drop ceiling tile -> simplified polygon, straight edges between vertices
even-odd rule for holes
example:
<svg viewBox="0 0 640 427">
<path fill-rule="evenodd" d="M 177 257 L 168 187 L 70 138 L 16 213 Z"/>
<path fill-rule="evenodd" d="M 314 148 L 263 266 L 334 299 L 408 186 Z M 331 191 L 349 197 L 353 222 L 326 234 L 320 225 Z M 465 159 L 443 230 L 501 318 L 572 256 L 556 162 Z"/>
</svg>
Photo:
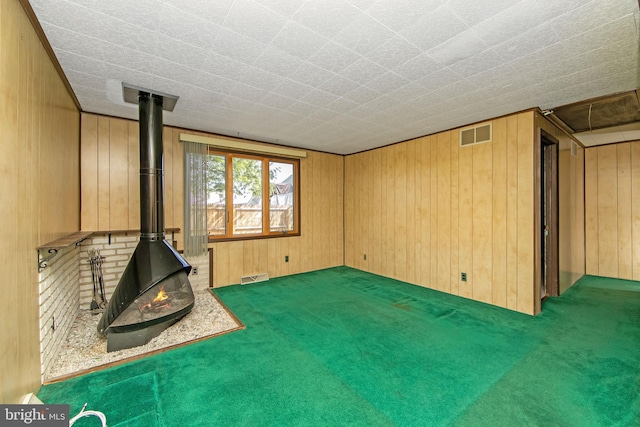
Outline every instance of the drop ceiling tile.
<svg viewBox="0 0 640 427">
<path fill-rule="evenodd" d="M 304 2 L 304 0 L 254 0 L 258 3 L 277 13 L 278 13 L 286 17 L 291 17 L 301 6 Z"/>
<path fill-rule="evenodd" d="M 361 85 L 338 75 L 333 75 L 330 79 L 318 86 L 320 88 L 332 94 L 340 96 L 345 93 L 349 92 L 355 89 Z"/>
<path fill-rule="evenodd" d="M 637 33 L 635 17 L 631 14 L 614 21 L 612 21 L 562 41 L 565 47 L 572 55 L 578 55 L 590 52 L 597 49 L 611 45 L 616 45 L 632 38 L 638 38 Z"/>
<path fill-rule="evenodd" d="M 367 15 L 361 14 L 356 17 L 353 21 L 333 38 L 333 41 L 346 47 L 362 55 L 366 55 L 393 38 L 395 33 L 382 25 L 377 21 Z"/>
<path fill-rule="evenodd" d="M 98 28 L 101 24 L 101 18 L 106 16 L 83 6 L 77 5 L 65 0 L 60 0 L 55 2 L 47 2 L 34 7 L 34 11 L 41 23 L 49 23 L 64 29 L 89 36 L 96 37 L 100 36 Z"/>
<path fill-rule="evenodd" d="M 560 42 L 551 25 L 545 23 L 533 28 L 494 47 L 490 50 L 506 61 L 509 62 L 556 44 Z"/>
<path fill-rule="evenodd" d="M 241 82 L 252 86 L 261 88 L 270 91 L 274 89 L 281 84 L 284 80 L 284 78 L 275 74 L 259 69 L 255 67 L 251 67 L 243 74 L 242 78 L 237 79 Z"/>
<path fill-rule="evenodd" d="M 449 68 L 456 73 L 465 78 L 467 78 L 491 69 L 496 67 L 505 63 L 505 60 L 498 55 L 492 49 L 488 49 L 473 56 L 450 66 Z"/>
<path fill-rule="evenodd" d="M 299 100 L 301 101 L 317 107 L 325 107 L 335 101 L 338 97 L 337 95 L 329 93 L 319 89 L 316 89 Z"/>
<path fill-rule="evenodd" d="M 152 75 L 171 80 L 184 82 L 188 84 L 194 83 L 195 81 L 196 74 L 193 69 L 177 63 L 159 57 L 153 62 Z"/>
<path fill-rule="evenodd" d="M 387 93 L 387 95 L 395 99 L 402 101 L 406 101 L 411 100 L 420 96 L 424 94 L 427 90 L 423 87 L 414 83 L 410 83 Z"/>
<path fill-rule="evenodd" d="M 344 114 L 358 107 L 361 103 L 353 101 L 352 99 L 348 99 L 344 97 L 340 97 L 331 104 L 327 106 L 327 109 L 339 114 Z"/>
<path fill-rule="evenodd" d="M 66 70 L 66 69 L 104 78 L 106 75 L 104 61 L 92 57 L 88 57 L 64 50 L 56 50 L 56 56 L 61 66 Z"/>
<path fill-rule="evenodd" d="M 511 7 L 521 0 L 500 0 L 471 2 L 467 0 L 450 0 L 447 4 L 450 9 L 455 13 L 469 26 L 473 26 L 490 18 Z"/>
<path fill-rule="evenodd" d="M 282 83 L 272 90 L 273 93 L 288 97 L 296 100 L 300 99 L 315 89 L 308 85 L 303 84 L 289 79 L 285 79 Z"/>
<path fill-rule="evenodd" d="M 542 10 L 547 20 L 553 19 L 558 16 L 569 12 L 585 4 L 585 0 L 558 0 L 551 2 L 547 0 L 536 0 L 539 6 Z"/>
<path fill-rule="evenodd" d="M 156 55 L 157 51 L 157 33 L 125 23 L 119 22 L 114 19 L 109 19 L 103 28 L 104 34 L 100 37 L 114 45 L 133 50 L 146 54 Z"/>
<path fill-rule="evenodd" d="M 433 93 L 445 99 L 457 99 L 465 96 L 478 90 L 478 86 L 466 80 L 459 80 L 450 84 L 439 87 L 433 89 Z"/>
<path fill-rule="evenodd" d="M 224 27 L 230 29 L 254 40 L 264 43 L 269 43 L 283 28 L 287 21 L 286 18 L 262 6 L 251 0 L 235 0 L 235 1 L 227 17 L 224 22 Z"/>
<path fill-rule="evenodd" d="M 378 112 L 386 110 L 400 104 L 397 100 L 386 95 L 382 95 L 382 96 L 375 99 L 365 104 L 368 108 L 376 109 Z"/>
<path fill-rule="evenodd" d="M 294 99 L 287 97 L 271 92 L 261 99 L 260 103 L 276 109 L 285 109 L 289 108 L 292 104 L 296 102 Z"/>
<path fill-rule="evenodd" d="M 188 97 L 193 93 L 194 87 L 180 81 L 177 81 L 158 76 L 154 76 L 151 85 L 147 86 L 143 86 L 155 91 L 157 91 L 180 97 L 176 105 L 176 110 L 182 101 L 184 101 L 185 97 Z"/>
<path fill-rule="evenodd" d="M 437 62 L 444 65 L 451 65 L 471 57 L 487 49 L 487 45 L 482 41 L 478 37 L 471 29 L 464 32 L 428 51 L 427 54 Z"/>
<path fill-rule="evenodd" d="M 103 87 L 105 82 L 105 78 L 96 76 L 73 70 L 69 70 L 64 73 L 69 81 L 69 82 L 73 82 L 74 85 L 79 85 L 87 87 L 95 87 L 93 88 Z"/>
<path fill-rule="evenodd" d="M 360 84 L 364 84 L 388 72 L 385 68 L 365 58 L 361 58 L 340 72 L 340 76 L 348 79 Z"/>
<path fill-rule="evenodd" d="M 519 35 L 528 29 L 535 27 L 545 22 L 545 18 L 542 9 L 534 2 L 527 0 L 519 2 L 498 14 L 474 26 L 473 29 L 478 37 L 489 46 L 494 46 Z"/>
<path fill-rule="evenodd" d="M 512 91 L 518 88 L 522 85 L 519 72 L 513 68 L 510 64 L 504 64 L 479 74 L 473 76 L 465 80 L 488 93 L 495 92 L 495 95 Z"/>
<path fill-rule="evenodd" d="M 366 104 L 363 104 L 351 110 L 346 114 L 357 119 L 365 119 L 374 115 L 380 111 L 375 107 L 373 107 Z"/>
<path fill-rule="evenodd" d="M 207 73 L 217 75 L 232 80 L 239 80 L 251 67 L 248 65 L 230 58 L 212 52 L 208 54 L 201 68 L 201 70 Z"/>
<path fill-rule="evenodd" d="M 264 97 L 269 93 L 267 90 L 242 83 L 237 83 L 234 87 L 230 95 L 235 97 L 241 99 L 253 102 L 256 102 Z"/>
<path fill-rule="evenodd" d="M 325 108 L 321 108 L 316 111 L 317 112 L 312 113 L 309 117 L 319 120 L 323 122 L 329 121 L 339 116 L 339 113 L 335 111 Z"/>
<path fill-rule="evenodd" d="M 180 101 L 180 103 L 190 101 L 195 103 L 199 103 L 206 105 L 206 109 L 215 109 L 222 108 L 221 105 L 227 95 L 221 93 L 208 90 L 193 86 L 188 88 L 184 92 L 184 97 Z"/>
<path fill-rule="evenodd" d="M 254 99 L 256 92 L 252 91 L 256 88 L 247 87 L 244 85 L 241 90 L 237 91 L 234 89 L 233 94 L 226 97 L 222 103 L 222 106 L 230 110 L 236 111 L 236 117 L 245 117 L 253 114 L 249 114 L 256 108 L 256 103 L 251 99 Z M 236 95 L 242 95 L 242 98 Z"/>
<path fill-rule="evenodd" d="M 107 73 L 109 80 L 115 80 L 115 81 L 128 83 L 136 86 L 148 88 L 152 88 L 154 77 L 152 74 L 147 73 L 134 70 L 128 68 L 110 64 Z"/>
<path fill-rule="evenodd" d="M 297 101 L 288 108 L 287 107 L 287 111 L 289 111 L 305 117 L 315 113 L 318 109 L 317 107 L 306 103 L 301 101 Z"/>
<path fill-rule="evenodd" d="M 354 6 L 343 0 L 323 0 L 321 1 L 305 1 L 292 17 L 293 20 L 310 29 L 329 38 L 333 37 L 346 27 L 362 12 Z"/>
<path fill-rule="evenodd" d="M 389 69 L 396 67 L 409 61 L 419 56 L 421 53 L 420 49 L 411 44 L 405 39 L 399 36 L 397 36 L 380 46 L 372 52 L 367 55 L 369 59 Z"/>
<path fill-rule="evenodd" d="M 358 8 L 362 10 L 365 10 L 377 1 L 378 0 L 347 0 L 349 3 Z"/>
<path fill-rule="evenodd" d="M 366 9 L 367 14 L 394 31 L 398 32 L 417 22 L 419 20 L 445 3 L 443 0 L 406 0 L 402 1 L 394 0 L 379 0 Z"/>
<path fill-rule="evenodd" d="M 96 1 L 90 2 L 92 9 L 96 11 L 129 23 L 149 30 L 154 31 L 158 28 L 160 21 L 160 15 L 163 3 L 163 0 L 136 0 L 134 3 L 129 0 L 111 0 L 107 1 Z M 77 2 L 79 5 L 83 2 Z"/>
<path fill-rule="evenodd" d="M 433 73 L 429 74 L 422 78 L 418 80 L 414 80 L 415 83 L 421 85 L 426 89 L 430 91 L 434 91 L 441 88 L 445 87 L 458 82 L 465 81 L 462 77 L 450 69 L 449 68 L 445 68 L 440 70 Z"/>
<path fill-rule="evenodd" d="M 102 50 L 104 45 L 104 41 L 94 37 L 88 36 L 44 22 L 41 25 L 55 53 L 62 50 L 96 60 L 103 60 Z"/>
<path fill-rule="evenodd" d="M 116 65 L 138 71 L 152 74 L 155 70 L 155 62 L 157 57 L 153 55 L 137 51 L 127 48 L 110 44 L 105 42 L 103 46 L 103 53 L 106 68 L 110 64 Z"/>
<path fill-rule="evenodd" d="M 203 64 L 207 55 L 207 51 L 205 50 L 164 35 L 159 35 L 157 49 L 157 54 L 159 57 L 179 63 L 189 67 L 199 69 Z"/>
<path fill-rule="evenodd" d="M 330 41 L 326 44 L 318 51 L 309 58 L 309 62 L 330 72 L 338 73 L 355 62 L 360 59 L 360 55 L 336 43 Z"/>
<path fill-rule="evenodd" d="M 393 71 L 411 81 L 416 81 L 426 77 L 443 69 L 443 65 L 438 63 L 426 54 L 422 54 L 404 63 L 400 64 L 393 68 Z"/>
<path fill-rule="evenodd" d="M 428 14 L 418 22 L 400 31 L 400 34 L 404 36 L 408 41 L 425 51 L 439 45 L 470 28 L 464 22 L 445 5 L 438 8 L 434 11 Z"/>
<path fill-rule="evenodd" d="M 535 84 L 548 77 L 562 72 L 567 69 L 566 63 L 570 55 L 562 43 L 557 43 L 512 61 L 510 63 L 521 75 L 525 84 Z"/>
<path fill-rule="evenodd" d="M 382 95 L 381 93 L 365 86 L 361 86 L 347 93 L 343 94 L 343 98 L 358 104 L 362 104 L 367 103 L 377 98 Z"/>
<path fill-rule="evenodd" d="M 163 0 L 165 5 L 165 6 L 169 5 L 211 22 L 221 25 L 228 14 L 234 0 L 217 0 L 213 1 L 209 0 Z"/>
<path fill-rule="evenodd" d="M 271 46 L 275 47 L 289 54 L 302 59 L 307 59 L 327 44 L 328 39 L 309 29 L 295 22 L 289 21 L 271 43 Z"/>
<path fill-rule="evenodd" d="M 161 34 L 194 46 L 206 50 L 213 44 L 220 29 L 217 24 L 207 21 L 198 16 L 191 14 L 172 6 L 165 4 L 162 9 L 160 25 L 158 32 Z"/>
<path fill-rule="evenodd" d="M 220 76 L 200 71 L 197 76 L 193 85 L 200 88 L 210 91 L 222 94 L 228 95 L 232 93 L 233 89 L 236 84 L 236 82 Z"/>
<path fill-rule="evenodd" d="M 210 47 L 210 51 L 214 52 L 247 64 L 252 64 L 264 51 L 267 47 L 267 44 L 262 43 L 255 41 L 233 31 L 221 27 L 214 43 Z"/>
<path fill-rule="evenodd" d="M 406 79 L 393 72 L 388 72 L 383 75 L 367 83 L 366 86 L 369 88 L 382 93 L 387 93 L 395 90 L 409 83 L 410 82 Z"/>
<path fill-rule="evenodd" d="M 291 71 L 288 77 L 296 81 L 310 86 L 317 87 L 324 83 L 334 76 L 335 74 L 328 71 L 308 62 L 303 62 L 296 69 Z"/>
<path fill-rule="evenodd" d="M 594 22 L 602 25 L 629 14 L 637 13 L 638 4 L 632 5 L 632 2 L 622 1 L 598 0 L 593 0 L 552 20 L 551 23 L 557 35 L 561 38 L 569 38 L 585 32 L 590 31 L 595 27 Z"/>
<path fill-rule="evenodd" d="M 264 70 L 287 78 L 295 70 L 303 64 L 303 61 L 286 53 L 272 47 L 267 47 L 254 62 L 253 65 Z"/>
</svg>

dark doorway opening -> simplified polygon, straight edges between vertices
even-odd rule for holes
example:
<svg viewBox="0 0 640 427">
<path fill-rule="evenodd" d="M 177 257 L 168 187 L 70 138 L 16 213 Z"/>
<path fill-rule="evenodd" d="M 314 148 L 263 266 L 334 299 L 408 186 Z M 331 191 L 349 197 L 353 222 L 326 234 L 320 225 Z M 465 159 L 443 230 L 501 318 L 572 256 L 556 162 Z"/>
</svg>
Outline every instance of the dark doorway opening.
<svg viewBox="0 0 640 427">
<path fill-rule="evenodd" d="M 541 285 L 540 294 L 542 299 L 548 296 L 559 296 L 559 234 L 558 227 L 559 221 L 558 198 L 558 140 L 543 130 L 540 130 L 540 177 L 540 194 L 541 242 Z"/>
</svg>

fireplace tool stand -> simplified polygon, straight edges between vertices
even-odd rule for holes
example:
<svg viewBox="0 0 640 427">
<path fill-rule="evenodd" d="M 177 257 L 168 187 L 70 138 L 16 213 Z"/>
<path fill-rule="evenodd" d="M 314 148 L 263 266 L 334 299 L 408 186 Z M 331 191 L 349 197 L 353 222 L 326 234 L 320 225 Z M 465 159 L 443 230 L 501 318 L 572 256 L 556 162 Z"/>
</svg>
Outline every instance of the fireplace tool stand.
<svg viewBox="0 0 640 427">
<path fill-rule="evenodd" d="M 88 252 L 91 269 L 93 286 L 93 294 L 90 309 L 93 315 L 98 314 L 103 312 L 108 302 L 106 298 L 105 291 L 103 273 L 102 265 L 105 257 L 101 256 L 99 250 L 90 250 Z"/>
</svg>

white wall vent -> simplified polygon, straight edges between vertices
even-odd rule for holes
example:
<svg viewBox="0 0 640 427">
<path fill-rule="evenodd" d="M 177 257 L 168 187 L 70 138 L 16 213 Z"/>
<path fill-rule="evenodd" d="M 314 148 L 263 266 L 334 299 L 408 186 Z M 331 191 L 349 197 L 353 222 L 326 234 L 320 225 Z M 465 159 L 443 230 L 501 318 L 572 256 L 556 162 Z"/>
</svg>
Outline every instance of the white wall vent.
<svg viewBox="0 0 640 427">
<path fill-rule="evenodd" d="M 492 139 L 492 123 L 486 123 L 484 124 L 478 125 L 460 130 L 460 146 L 464 146 L 479 143 L 490 142 Z"/>
<path fill-rule="evenodd" d="M 577 157 L 578 148 L 578 144 L 574 141 L 571 141 L 571 154 L 573 157 Z"/>
<path fill-rule="evenodd" d="M 261 282 L 269 280 L 269 278 L 268 273 L 262 273 L 255 275 L 251 275 L 241 276 L 240 280 L 240 284 L 247 284 L 252 283 Z"/>
</svg>

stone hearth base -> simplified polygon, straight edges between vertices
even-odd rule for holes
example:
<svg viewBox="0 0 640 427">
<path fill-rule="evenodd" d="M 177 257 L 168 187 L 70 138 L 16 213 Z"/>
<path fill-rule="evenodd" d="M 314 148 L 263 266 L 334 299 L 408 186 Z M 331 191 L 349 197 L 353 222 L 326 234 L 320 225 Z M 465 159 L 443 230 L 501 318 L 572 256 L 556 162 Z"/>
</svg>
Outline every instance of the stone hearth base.
<svg viewBox="0 0 640 427">
<path fill-rule="evenodd" d="M 97 325 L 101 315 L 92 315 L 89 311 L 82 311 L 77 317 L 72 326 L 66 341 L 45 377 L 45 382 L 51 382 L 59 379 L 110 366 L 112 364 L 169 347 L 223 333 L 244 328 L 218 301 L 209 290 L 194 291 L 195 303 L 193 309 L 179 321 L 164 331 L 158 336 L 145 345 L 128 349 L 106 353 L 107 338 L 97 333 Z"/>
</svg>

